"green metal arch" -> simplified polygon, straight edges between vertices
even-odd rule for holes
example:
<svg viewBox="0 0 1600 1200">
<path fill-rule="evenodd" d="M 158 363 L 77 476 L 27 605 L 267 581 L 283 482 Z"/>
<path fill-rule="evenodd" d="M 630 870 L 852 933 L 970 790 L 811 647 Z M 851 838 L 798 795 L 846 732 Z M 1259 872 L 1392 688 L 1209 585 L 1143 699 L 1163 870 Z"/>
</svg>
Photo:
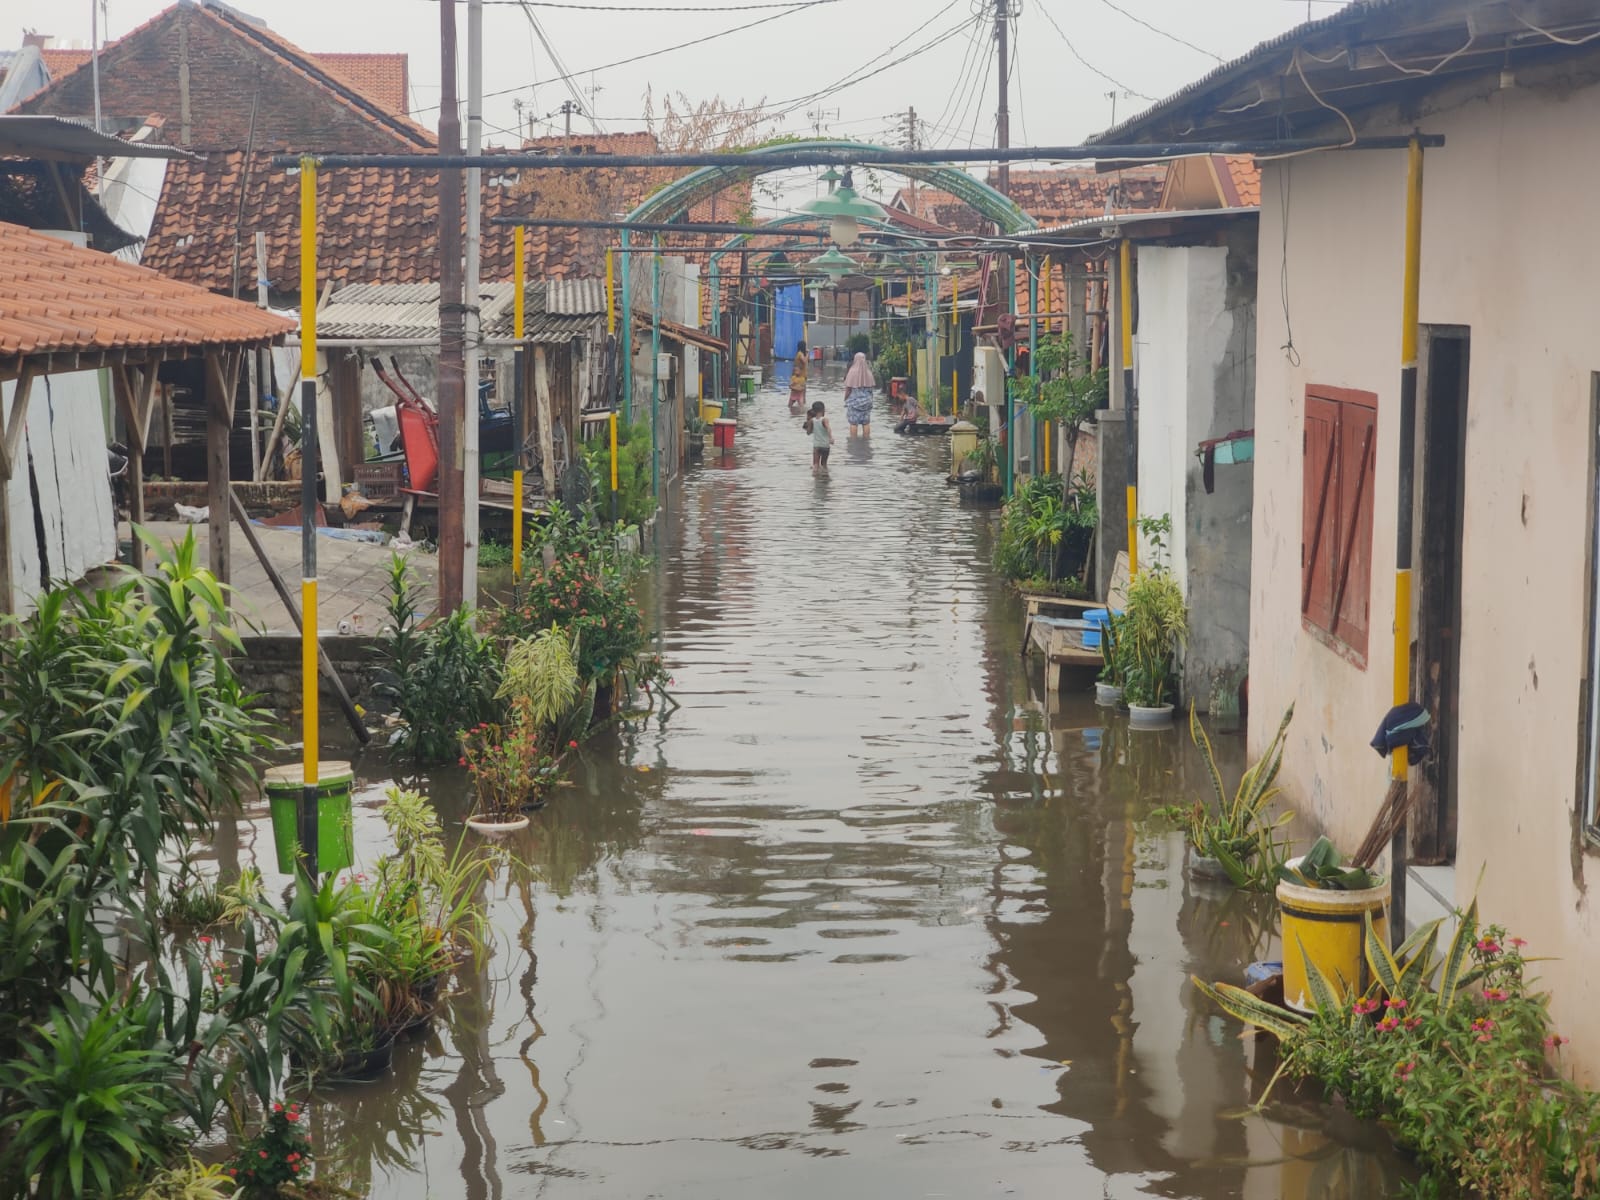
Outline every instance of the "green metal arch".
<svg viewBox="0 0 1600 1200">
<path fill-rule="evenodd" d="M 737 249 L 752 237 L 770 233 L 783 228 L 809 224 L 814 225 L 820 221 L 825 223 L 825 219 L 809 214 L 788 214 L 752 227 L 748 233 L 733 235 L 710 255 L 709 261 L 714 263 L 720 260 L 722 256 Z M 870 219 L 860 221 L 864 227 L 894 233 L 913 241 L 925 240 L 918 235 L 888 222 Z"/>
<path fill-rule="evenodd" d="M 736 183 L 747 181 L 768 173 L 789 168 L 761 165 L 763 155 L 780 154 L 798 149 L 823 149 L 859 154 L 858 165 L 906 176 L 949 192 L 999 227 L 1002 234 L 1013 234 L 1037 227 L 1033 219 L 1003 194 L 964 171 L 950 166 L 877 163 L 875 156 L 893 153 L 888 148 L 845 140 L 816 139 L 774 144 L 729 154 L 729 164 L 697 169 L 649 196 L 626 217 L 631 221 L 664 221 Z"/>
</svg>

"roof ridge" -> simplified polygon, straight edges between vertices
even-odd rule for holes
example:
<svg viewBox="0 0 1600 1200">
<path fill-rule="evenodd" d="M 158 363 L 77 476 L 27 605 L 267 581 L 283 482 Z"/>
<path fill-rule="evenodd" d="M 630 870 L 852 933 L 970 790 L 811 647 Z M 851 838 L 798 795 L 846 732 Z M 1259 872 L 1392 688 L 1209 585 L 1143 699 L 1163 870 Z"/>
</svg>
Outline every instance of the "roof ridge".
<svg viewBox="0 0 1600 1200">
<path fill-rule="evenodd" d="M 424 127 L 406 117 L 395 116 L 317 62 L 313 52 L 304 49 L 264 24 L 254 24 L 237 10 L 215 0 L 200 0 L 193 7 L 217 20 L 220 24 L 280 58 L 370 117 L 411 139 L 418 140 L 423 148 L 433 149 L 436 144 L 433 134 Z M 182 3 L 173 7 L 191 7 Z"/>
</svg>

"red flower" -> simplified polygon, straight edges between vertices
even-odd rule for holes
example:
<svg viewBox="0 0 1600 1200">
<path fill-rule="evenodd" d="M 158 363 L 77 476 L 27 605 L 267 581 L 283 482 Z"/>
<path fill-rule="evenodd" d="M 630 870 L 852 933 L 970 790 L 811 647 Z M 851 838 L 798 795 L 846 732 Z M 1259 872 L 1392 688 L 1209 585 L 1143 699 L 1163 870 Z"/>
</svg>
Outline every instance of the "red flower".
<svg viewBox="0 0 1600 1200">
<path fill-rule="evenodd" d="M 267 1158 L 267 1152 L 264 1150 L 260 1150 L 258 1153 L 259 1157 L 263 1159 Z"/>
<path fill-rule="evenodd" d="M 280 1102 L 273 1104 L 273 1113 L 280 1113 L 284 1111 L 283 1104 Z"/>
<path fill-rule="evenodd" d="M 571 749 L 577 749 L 578 743 L 574 740 L 570 740 L 567 746 Z"/>
<path fill-rule="evenodd" d="M 1352 1010 L 1355 1015 L 1362 1016 L 1368 1015 L 1378 1010 L 1380 1006 L 1378 1001 L 1374 1000 L 1357 1000 L 1352 1005 Z"/>
<path fill-rule="evenodd" d="M 299 1118 L 299 1113 L 292 1110 L 285 1114 L 288 1121 L 292 1123 L 297 1122 Z"/>
<path fill-rule="evenodd" d="M 1482 953 L 1488 956 L 1492 956 L 1500 953 L 1502 948 L 1498 942 L 1491 938 L 1484 938 L 1476 941 L 1476 948 Z"/>
<path fill-rule="evenodd" d="M 1384 1001 L 1384 1006 L 1393 1010 L 1404 1010 L 1407 1006 L 1407 1001 L 1400 998 L 1391 998 Z"/>
<path fill-rule="evenodd" d="M 1503 1001 L 1509 998 L 1509 994 L 1506 990 L 1497 988 L 1486 988 L 1483 994 L 1486 1000 L 1493 1001 Z"/>
</svg>

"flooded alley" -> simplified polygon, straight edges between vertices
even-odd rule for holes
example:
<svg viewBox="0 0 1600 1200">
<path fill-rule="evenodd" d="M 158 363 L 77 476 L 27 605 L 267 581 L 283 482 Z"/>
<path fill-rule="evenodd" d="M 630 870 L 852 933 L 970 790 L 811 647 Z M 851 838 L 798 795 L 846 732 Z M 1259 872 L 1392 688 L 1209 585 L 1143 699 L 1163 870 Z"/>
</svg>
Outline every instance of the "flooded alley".
<svg viewBox="0 0 1600 1200">
<path fill-rule="evenodd" d="M 654 606 L 681 709 L 591 745 L 567 788 L 514 846 L 533 876 L 504 871 L 490 909 L 498 943 L 475 987 L 456 998 L 428 1040 L 402 1045 L 384 1082 L 321 1092 L 313 1116 L 330 1164 L 375 1198 L 680 1197 L 1277 1196 L 1323 1200 L 1383 1194 L 1388 1162 L 1329 1129 L 1315 1105 L 1245 1120 L 1252 1049 L 1187 986 L 1190 971 L 1230 973 L 1267 952 L 1272 913 L 1264 900 L 1185 882 L 1181 837 L 1146 817 L 1196 784 L 1179 730 L 1135 733 L 1079 695 L 1048 711 L 1018 649 L 1019 607 L 987 567 L 994 513 L 963 508 L 942 478 L 943 439 L 894 437 L 881 406 L 871 441 L 849 441 L 841 419 L 831 469 L 814 478 L 799 421 L 771 391 L 746 406 L 734 456 L 690 471 L 664 519 Z M 393 767 L 378 754 L 359 765 L 358 835 L 372 857 L 384 844 L 375 809 Z M 453 820 L 466 806 L 459 776 L 435 774 L 429 792 Z M 1236 771 L 1240 741 L 1221 739 Z"/>
</svg>

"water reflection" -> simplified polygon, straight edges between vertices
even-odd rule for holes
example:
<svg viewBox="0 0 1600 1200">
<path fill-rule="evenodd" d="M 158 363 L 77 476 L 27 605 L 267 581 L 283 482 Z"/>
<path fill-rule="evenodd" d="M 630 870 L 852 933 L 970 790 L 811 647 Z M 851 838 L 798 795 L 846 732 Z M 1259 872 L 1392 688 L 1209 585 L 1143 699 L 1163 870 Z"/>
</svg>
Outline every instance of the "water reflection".
<svg viewBox="0 0 1600 1200">
<path fill-rule="evenodd" d="M 994 514 L 964 509 L 942 481 L 941 443 L 887 434 L 841 445 L 826 483 L 811 480 L 807 443 L 777 394 L 747 404 L 735 455 L 690 474 L 663 525 L 663 566 L 649 596 L 683 709 L 602 738 L 546 812 L 510 848 L 531 870 L 502 872 L 488 900 L 496 947 L 432 1039 L 413 1048 L 389 1081 L 318 1100 L 319 1143 L 341 1145 L 350 1177 L 380 1197 L 938 1195 L 1276 1196 L 1328 1200 L 1384 1194 L 1393 1162 L 1366 1130 L 1340 1127 L 1321 1105 L 1283 1100 L 1262 1116 L 1239 1116 L 1259 1093 L 1261 1046 L 1243 1042 L 1194 995 L 1190 973 L 1228 976 L 1271 950 L 1271 903 L 1186 879 L 1182 841 L 1149 814 L 1203 781 L 1182 731 L 1135 732 L 1079 695 L 1045 696 L 1021 657 L 1018 606 L 989 575 Z M 386 765 L 363 761 L 358 836 L 373 854 L 383 841 L 374 810 Z M 424 782 L 453 824 L 466 804 L 458 774 L 444 771 Z M 270 844 L 255 813 L 236 833 L 239 857 Z M 1236 773 L 1241 744 L 1225 736 L 1219 746 Z"/>
</svg>

